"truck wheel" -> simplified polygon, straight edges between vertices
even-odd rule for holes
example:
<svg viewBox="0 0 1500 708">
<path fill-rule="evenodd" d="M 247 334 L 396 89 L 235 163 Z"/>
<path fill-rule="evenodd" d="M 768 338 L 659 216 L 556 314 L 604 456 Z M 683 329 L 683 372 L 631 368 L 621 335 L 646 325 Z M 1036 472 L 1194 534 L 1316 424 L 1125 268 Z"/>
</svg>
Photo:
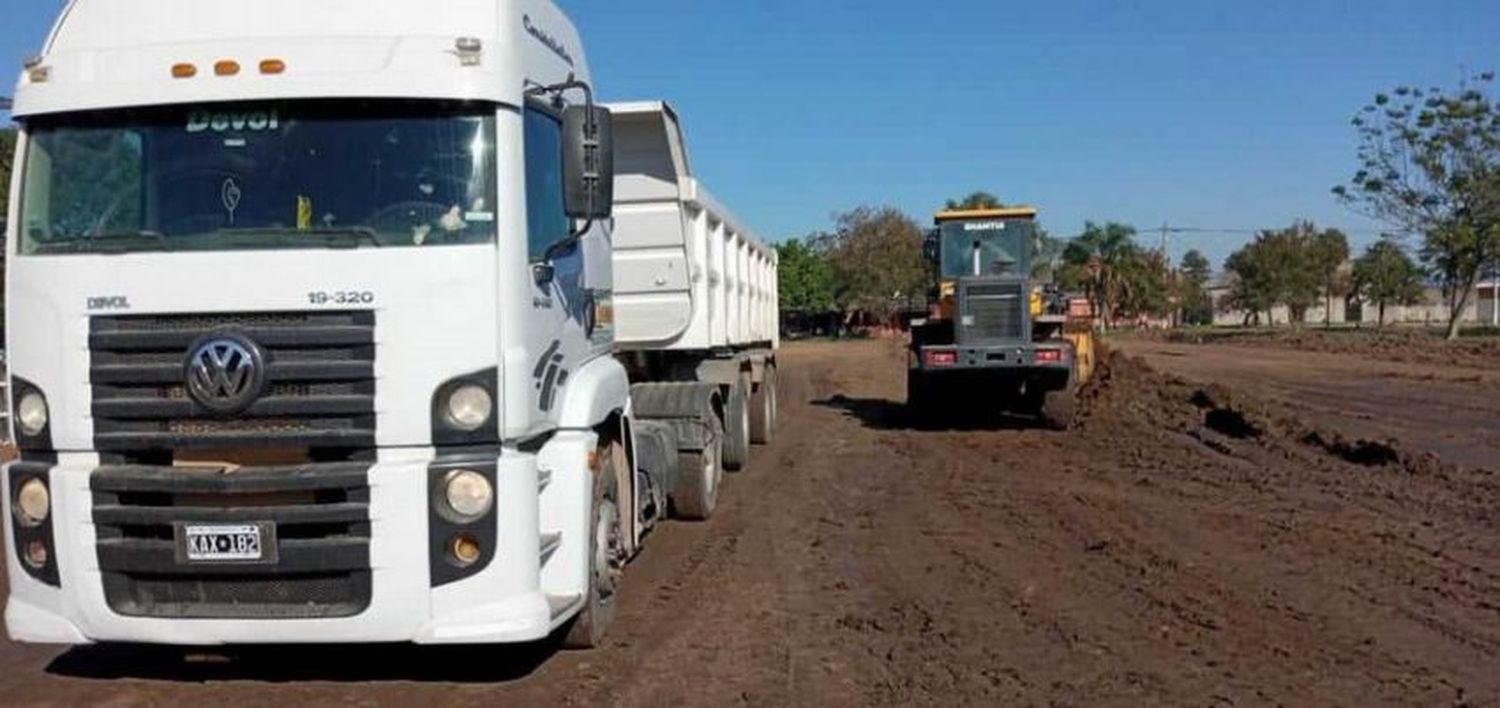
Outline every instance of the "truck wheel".
<svg viewBox="0 0 1500 708">
<path fill-rule="evenodd" d="M 671 506 L 675 517 L 692 521 L 703 521 L 710 518 L 716 506 L 719 484 L 722 478 L 723 469 L 720 463 L 720 449 L 723 437 L 717 416 L 709 416 L 710 425 L 712 429 L 708 446 L 702 451 L 680 452 L 677 482 L 670 496 Z"/>
<path fill-rule="evenodd" d="M 772 438 L 776 421 L 778 401 L 777 392 L 776 366 L 766 365 L 761 385 L 755 389 L 750 398 L 750 441 L 756 444 L 768 444 Z"/>
<path fill-rule="evenodd" d="M 567 649 L 591 649 L 599 646 L 613 619 L 616 597 L 624 565 L 622 526 L 619 502 L 618 478 L 616 474 L 614 449 L 601 450 L 599 469 L 595 470 L 592 501 L 593 523 L 589 536 L 589 578 L 584 608 L 573 620 L 567 632 L 563 645 Z"/>
<path fill-rule="evenodd" d="M 1077 401 L 1076 393 L 1072 387 L 1047 391 L 1043 397 L 1040 412 L 1041 421 L 1049 428 L 1061 431 L 1067 430 L 1072 427 L 1076 417 Z"/>
<path fill-rule="evenodd" d="M 725 469 L 731 471 L 741 471 L 749 462 L 750 448 L 751 418 L 749 400 L 750 381 L 748 376 L 741 376 L 730 391 L 724 413 L 725 430 L 722 462 Z"/>
</svg>

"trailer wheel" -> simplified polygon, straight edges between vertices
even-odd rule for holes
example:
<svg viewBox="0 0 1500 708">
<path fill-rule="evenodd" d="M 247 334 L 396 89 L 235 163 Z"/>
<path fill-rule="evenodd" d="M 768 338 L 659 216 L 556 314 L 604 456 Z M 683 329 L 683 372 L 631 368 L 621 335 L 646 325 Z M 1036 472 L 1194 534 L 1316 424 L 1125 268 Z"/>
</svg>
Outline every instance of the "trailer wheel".
<svg viewBox="0 0 1500 708">
<path fill-rule="evenodd" d="M 722 430 L 717 417 L 710 415 L 708 419 L 711 430 L 709 444 L 702 451 L 680 452 L 677 482 L 670 496 L 672 511 L 676 518 L 693 521 L 703 521 L 710 518 L 716 506 L 719 486 L 723 471 L 721 460 Z"/>
<path fill-rule="evenodd" d="M 761 385 L 755 389 L 750 398 L 750 441 L 756 444 L 768 444 L 772 438 L 776 421 L 778 401 L 776 367 L 769 364 L 765 368 Z"/>
<path fill-rule="evenodd" d="M 600 645 L 613 619 L 617 593 L 624 567 L 624 542 L 619 500 L 619 486 L 615 468 L 616 452 L 612 445 L 599 453 L 599 468 L 593 471 L 594 479 L 592 505 L 594 522 L 589 535 L 589 579 L 584 609 L 572 620 L 562 646 L 569 649 L 592 649 Z"/>
<path fill-rule="evenodd" d="M 743 374 L 731 388 L 724 412 L 725 428 L 722 465 L 725 469 L 731 471 L 739 471 L 748 465 L 750 453 L 751 435 L 751 415 L 749 402 L 750 378 Z"/>
<path fill-rule="evenodd" d="M 1066 388 L 1047 391 L 1043 396 L 1040 411 L 1040 418 L 1045 425 L 1053 430 L 1064 431 L 1071 428 L 1076 419 L 1077 399 L 1075 388 L 1070 386 Z"/>
</svg>

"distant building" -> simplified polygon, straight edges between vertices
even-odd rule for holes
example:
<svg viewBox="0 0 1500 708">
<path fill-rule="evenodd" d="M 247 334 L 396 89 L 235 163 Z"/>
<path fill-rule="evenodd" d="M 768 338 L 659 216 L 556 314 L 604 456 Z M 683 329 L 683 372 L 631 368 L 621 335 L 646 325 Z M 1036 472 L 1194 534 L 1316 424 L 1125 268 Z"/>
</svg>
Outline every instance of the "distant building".
<svg viewBox="0 0 1500 708">
<path fill-rule="evenodd" d="M 1227 302 L 1235 282 L 1233 274 L 1224 274 L 1211 279 L 1206 288 L 1214 306 L 1214 326 L 1286 325 L 1291 323 L 1290 310 L 1284 306 L 1277 306 L 1269 312 L 1252 313 L 1227 307 Z M 1440 288 L 1430 286 L 1425 289 L 1420 303 L 1410 306 L 1390 305 L 1386 308 L 1384 325 L 1445 327 L 1449 317 L 1448 305 Z M 1374 303 L 1364 303 L 1352 298 L 1334 298 L 1331 307 L 1322 299 L 1306 311 L 1304 323 L 1310 325 L 1339 324 L 1356 324 L 1362 326 L 1379 326 L 1379 309 Z M 1500 280 L 1484 280 L 1472 291 L 1461 320 L 1470 325 L 1496 324 L 1497 310 L 1497 293 L 1500 289 Z"/>
</svg>

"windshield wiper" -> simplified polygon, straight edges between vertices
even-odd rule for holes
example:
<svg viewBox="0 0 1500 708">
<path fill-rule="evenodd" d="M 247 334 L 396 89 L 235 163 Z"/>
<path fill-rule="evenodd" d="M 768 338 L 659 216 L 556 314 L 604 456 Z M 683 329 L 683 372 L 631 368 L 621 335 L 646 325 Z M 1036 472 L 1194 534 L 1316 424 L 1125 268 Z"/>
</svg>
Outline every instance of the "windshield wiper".
<svg viewBox="0 0 1500 708">
<path fill-rule="evenodd" d="M 349 227 L 325 227 L 310 229 L 303 229 L 272 227 L 221 229 L 215 233 L 230 236 L 274 236 L 297 237 L 309 236 L 325 238 L 331 247 L 356 248 L 364 243 L 377 247 L 385 246 L 376 230 L 366 226 L 351 226 Z"/>
<path fill-rule="evenodd" d="M 162 233 L 150 230 L 134 230 L 130 231 L 108 232 L 85 235 L 46 244 L 42 252 L 101 253 L 117 254 L 142 250 L 149 248 L 156 250 L 168 250 L 167 237 Z"/>
</svg>

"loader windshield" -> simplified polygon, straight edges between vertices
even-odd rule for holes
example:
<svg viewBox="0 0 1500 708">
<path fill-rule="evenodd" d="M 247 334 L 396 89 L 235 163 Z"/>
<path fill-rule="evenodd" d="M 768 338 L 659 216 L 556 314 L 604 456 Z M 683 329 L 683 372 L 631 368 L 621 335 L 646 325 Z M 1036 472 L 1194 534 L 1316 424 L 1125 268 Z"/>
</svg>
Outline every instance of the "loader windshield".
<svg viewBox="0 0 1500 708">
<path fill-rule="evenodd" d="M 252 249 L 407 247 L 493 242 L 496 222 L 496 151 L 494 110 L 479 105 L 436 101 L 346 100 L 225 103 L 156 107 L 34 117 L 27 123 L 28 143 L 22 177 L 21 254 L 45 254 Z"/>
<path fill-rule="evenodd" d="M 1030 253 L 1035 225 L 1029 220 L 1004 220 L 966 221 L 947 222 L 941 226 L 941 271 L 943 276 L 949 278 L 1012 275 L 1030 273 Z"/>
</svg>

